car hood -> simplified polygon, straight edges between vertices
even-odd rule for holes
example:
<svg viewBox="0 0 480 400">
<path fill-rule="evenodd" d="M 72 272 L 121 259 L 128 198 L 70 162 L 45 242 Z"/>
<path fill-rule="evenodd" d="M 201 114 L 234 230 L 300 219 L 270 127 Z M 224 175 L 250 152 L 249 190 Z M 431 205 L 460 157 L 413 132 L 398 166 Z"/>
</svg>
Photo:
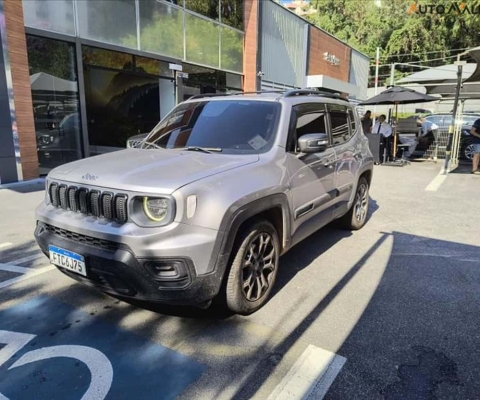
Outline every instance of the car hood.
<svg viewBox="0 0 480 400">
<path fill-rule="evenodd" d="M 170 194 L 181 187 L 195 181 L 258 161 L 259 155 L 236 155 L 212 153 L 203 153 L 190 151 L 154 149 L 150 150 L 140 149 L 127 149 L 84 159 L 60 166 L 50 172 L 49 178 L 80 184 L 127 191 Z"/>
</svg>

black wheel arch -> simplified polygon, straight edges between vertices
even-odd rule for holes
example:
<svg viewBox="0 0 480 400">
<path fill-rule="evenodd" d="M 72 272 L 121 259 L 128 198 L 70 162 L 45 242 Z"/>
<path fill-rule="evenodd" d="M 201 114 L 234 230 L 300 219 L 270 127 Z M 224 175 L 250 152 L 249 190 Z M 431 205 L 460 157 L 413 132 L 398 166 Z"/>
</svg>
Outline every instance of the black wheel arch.
<svg viewBox="0 0 480 400">
<path fill-rule="evenodd" d="M 286 194 L 281 193 L 264 197 L 253 201 L 240 207 L 231 214 L 224 216 L 219 230 L 225 234 L 220 234 L 215 247 L 217 258 L 212 258 L 209 270 L 218 273 L 223 276 L 230 258 L 237 237 L 240 231 L 248 226 L 250 222 L 256 221 L 259 219 L 264 219 L 268 220 L 276 227 L 279 238 L 281 247 L 280 254 L 284 253 L 291 245 L 291 223 L 292 223 L 288 200 Z"/>
</svg>

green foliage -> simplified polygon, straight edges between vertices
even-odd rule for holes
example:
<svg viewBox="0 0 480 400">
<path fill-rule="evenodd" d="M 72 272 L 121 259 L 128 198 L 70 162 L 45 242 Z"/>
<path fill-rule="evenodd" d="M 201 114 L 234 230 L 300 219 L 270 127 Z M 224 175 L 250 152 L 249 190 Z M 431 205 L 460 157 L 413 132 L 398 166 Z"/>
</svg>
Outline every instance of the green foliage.
<svg viewBox="0 0 480 400">
<path fill-rule="evenodd" d="M 221 68 L 242 72 L 243 35 L 238 32 L 186 13 L 185 18 L 186 32 L 185 36 L 186 52 L 186 61 L 197 63 L 216 68 L 220 67 L 219 51 L 221 35 Z M 158 2 L 159 5 L 149 17 L 145 17 L 141 19 L 140 39 L 141 49 L 149 52 L 184 59 L 184 48 L 183 25 L 184 12 L 170 7 Z M 136 35 L 131 35 L 123 37 L 123 44 L 130 47 L 136 47 Z M 199 2 L 198 8 L 204 3 Z M 191 6 L 197 4 L 190 2 Z"/>
<path fill-rule="evenodd" d="M 313 5 L 319 12 L 308 17 L 310 21 L 341 39 L 346 41 L 354 47 L 374 58 L 377 45 L 381 48 L 383 55 L 394 55 L 416 53 L 416 57 L 409 56 L 408 58 L 397 57 L 395 61 L 400 62 L 428 60 L 429 56 L 425 52 L 444 52 L 445 56 L 451 55 L 449 49 L 467 48 L 479 45 L 478 32 L 479 14 L 464 14 L 446 13 L 408 14 L 407 11 L 411 4 L 412 0 L 382 0 L 380 8 L 375 0 L 312 0 Z M 421 0 L 416 3 L 423 6 L 428 4 L 443 5 L 447 11 L 452 5 L 452 0 Z"/>
</svg>

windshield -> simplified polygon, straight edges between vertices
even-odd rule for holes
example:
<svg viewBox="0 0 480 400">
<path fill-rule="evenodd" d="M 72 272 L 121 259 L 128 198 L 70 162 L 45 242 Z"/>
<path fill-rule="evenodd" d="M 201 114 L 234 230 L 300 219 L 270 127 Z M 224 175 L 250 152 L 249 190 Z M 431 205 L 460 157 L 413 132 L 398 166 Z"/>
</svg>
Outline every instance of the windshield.
<svg viewBox="0 0 480 400">
<path fill-rule="evenodd" d="M 279 103 L 260 101 L 236 100 L 189 102 L 178 106 L 163 120 L 155 127 L 145 140 L 145 149 L 150 145 L 167 149 L 184 148 L 198 148 L 220 150 L 224 153 L 248 154 L 265 152 L 269 150 L 273 143 L 281 107 Z"/>
</svg>

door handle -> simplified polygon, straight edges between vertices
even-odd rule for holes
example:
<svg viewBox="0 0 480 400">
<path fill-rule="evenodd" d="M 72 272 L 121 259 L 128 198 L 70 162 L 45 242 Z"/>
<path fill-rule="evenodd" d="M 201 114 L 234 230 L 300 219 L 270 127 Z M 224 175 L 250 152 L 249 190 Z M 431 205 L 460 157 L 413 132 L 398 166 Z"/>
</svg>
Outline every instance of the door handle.
<svg viewBox="0 0 480 400">
<path fill-rule="evenodd" d="M 331 169 L 332 165 L 337 161 L 334 159 L 328 159 L 330 160 L 326 160 L 323 165 L 326 167 L 330 167 Z"/>
</svg>

